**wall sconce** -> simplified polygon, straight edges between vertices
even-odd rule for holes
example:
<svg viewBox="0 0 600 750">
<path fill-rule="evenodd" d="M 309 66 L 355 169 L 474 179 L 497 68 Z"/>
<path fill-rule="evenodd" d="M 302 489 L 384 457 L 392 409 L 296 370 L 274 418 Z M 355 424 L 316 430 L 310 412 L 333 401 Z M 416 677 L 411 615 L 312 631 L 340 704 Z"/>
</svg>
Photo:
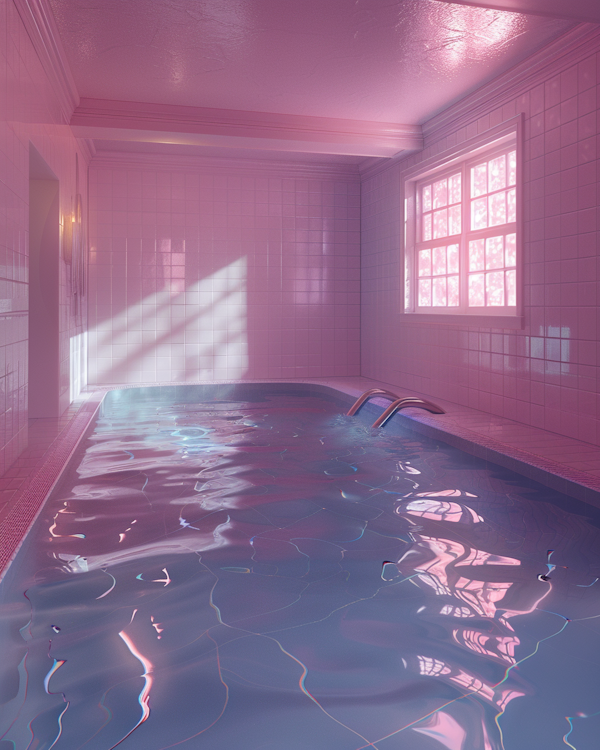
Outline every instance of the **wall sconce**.
<svg viewBox="0 0 600 750">
<path fill-rule="evenodd" d="M 61 215 L 59 222 L 59 232 L 60 240 L 61 256 L 66 263 L 70 263 L 71 251 L 71 240 L 70 223 L 67 216 Z"/>
<path fill-rule="evenodd" d="M 76 153 L 75 192 L 70 214 L 61 216 L 60 223 L 61 255 L 70 272 L 70 291 L 73 303 L 73 314 L 78 316 L 81 312 L 81 300 L 85 293 L 86 239 L 84 235 L 82 195 L 79 191 L 79 159 Z"/>
<path fill-rule="evenodd" d="M 75 299 L 75 312 L 79 312 L 79 299 L 84 295 L 84 242 L 82 220 L 82 194 L 76 194 L 73 204 L 73 209 L 70 215 L 64 216 L 61 220 L 61 243 L 63 260 L 70 269 L 70 283 L 71 293 Z"/>
</svg>

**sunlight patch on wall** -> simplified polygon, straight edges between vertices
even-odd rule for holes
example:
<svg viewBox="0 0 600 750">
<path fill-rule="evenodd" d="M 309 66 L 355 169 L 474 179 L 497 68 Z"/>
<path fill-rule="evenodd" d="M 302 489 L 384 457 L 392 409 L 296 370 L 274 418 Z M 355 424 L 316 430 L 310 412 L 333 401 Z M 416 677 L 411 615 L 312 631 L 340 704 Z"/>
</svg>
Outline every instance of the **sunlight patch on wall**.
<svg viewBox="0 0 600 750">
<path fill-rule="evenodd" d="M 88 333 L 85 331 L 70 338 L 70 402 L 77 398 L 87 383 L 88 338 Z"/>
<path fill-rule="evenodd" d="M 113 317 L 98 324 L 91 332 L 95 341 L 96 383 L 183 381 L 242 378 L 248 369 L 247 312 L 247 259 L 243 257 L 187 286 L 184 278 L 165 278 L 161 290 L 148 295 Z M 165 255 L 170 255 L 165 243 Z"/>
</svg>

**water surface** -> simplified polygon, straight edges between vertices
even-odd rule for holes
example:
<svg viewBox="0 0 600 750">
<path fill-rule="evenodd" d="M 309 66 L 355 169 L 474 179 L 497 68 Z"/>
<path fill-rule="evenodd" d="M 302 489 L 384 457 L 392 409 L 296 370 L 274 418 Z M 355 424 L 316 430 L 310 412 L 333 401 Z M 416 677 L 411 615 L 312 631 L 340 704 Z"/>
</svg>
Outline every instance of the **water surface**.
<svg viewBox="0 0 600 750">
<path fill-rule="evenodd" d="M 266 387 L 247 391 L 243 401 L 194 402 L 189 398 L 114 398 L 34 526 L 1 586 L 0 750 L 208 749 L 213 750 L 516 750 L 597 750 L 600 733 L 600 511 L 435 441 L 406 432 L 374 431 L 328 399 Z"/>
</svg>

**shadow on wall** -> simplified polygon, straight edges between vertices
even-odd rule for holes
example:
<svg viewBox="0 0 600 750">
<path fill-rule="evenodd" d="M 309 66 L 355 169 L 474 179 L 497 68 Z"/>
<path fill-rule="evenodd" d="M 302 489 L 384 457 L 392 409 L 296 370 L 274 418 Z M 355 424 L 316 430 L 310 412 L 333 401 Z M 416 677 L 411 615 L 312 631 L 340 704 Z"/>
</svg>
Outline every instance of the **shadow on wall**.
<svg viewBox="0 0 600 750">
<path fill-rule="evenodd" d="M 176 278 L 176 268 L 181 268 L 183 277 L 186 266 L 174 266 L 164 275 L 163 289 L 143 297 L 140 301 L 101 321 L 89 332 L 96 340 L 96 349 L 101 355 L 97 360 L 97 383 L 110 383 L 131 381 L 138 374 L 140 378 L 149 372 L 156 371 L 157 380 L 215 379 L 222 378 L 242 379 L 248 369 L 247 304 L 247 259 L 243 256 L 187 287 L 183 278 Z M 170 240 L 162 240 L 165 262 L 171 262 Z"/>
</svg>

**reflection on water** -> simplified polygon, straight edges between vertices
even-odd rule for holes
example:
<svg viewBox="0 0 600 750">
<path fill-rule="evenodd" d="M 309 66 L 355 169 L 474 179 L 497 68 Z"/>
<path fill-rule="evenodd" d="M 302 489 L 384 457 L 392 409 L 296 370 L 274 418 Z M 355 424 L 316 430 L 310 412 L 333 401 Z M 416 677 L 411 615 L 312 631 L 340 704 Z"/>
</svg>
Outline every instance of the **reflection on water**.
<svg viewBox="0 0 600 750">
<path fill-rule="evenodd" d="M 258 400 L 226 403 L 117 403 L 104 414 L 71 473 L 50 499 L 2 584 L 0 695 L 0 750 L 86 750 L 186 748 L 300 750 L 441 750 L 595 749 L 600 731 L 600 584 L 599 511 L 428 440 L 371 430 L 317 397 L 267 394 Z"/>
</svg>

